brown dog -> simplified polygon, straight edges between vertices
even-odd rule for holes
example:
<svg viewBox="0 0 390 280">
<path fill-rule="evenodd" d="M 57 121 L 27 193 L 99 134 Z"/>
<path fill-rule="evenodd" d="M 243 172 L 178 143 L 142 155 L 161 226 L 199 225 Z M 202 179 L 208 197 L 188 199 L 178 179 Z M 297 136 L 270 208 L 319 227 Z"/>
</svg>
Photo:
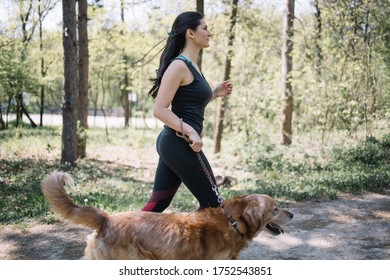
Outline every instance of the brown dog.
<svg viewBox="0 0 390 280">
<path fill-rule="evenodd" d="M 93 207 L 75 205 L 64 189 L 64 183 L 74 186 L 74 182 L 68 173 L 55 171 L 44 179 L 42 186 L 43 193 L 56 213 L 73 223 L 81 224 L 96 230 L 88 237 L 84 259 L 236 259 L 241 251 L 269 222 L 283 231 L 277 224 L 283 224 L 291 220 L 293 216 L 290 212 L 278 208 L 274 200 L 266 195 L 254 194 L 237 197 L 224 201 L 224 207 L 214 208 L 207 208 L 201 211 L 192 213 L 159 213 L 136 211 L 126 212 L 110 215 Z"/>
</svg>

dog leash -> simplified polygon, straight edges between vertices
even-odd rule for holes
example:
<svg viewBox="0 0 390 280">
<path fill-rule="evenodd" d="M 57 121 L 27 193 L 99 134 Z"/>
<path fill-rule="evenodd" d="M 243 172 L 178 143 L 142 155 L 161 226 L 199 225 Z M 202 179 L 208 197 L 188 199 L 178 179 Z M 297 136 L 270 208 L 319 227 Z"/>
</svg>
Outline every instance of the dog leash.
<svg viewBox="0 0 390 280">
<path fill-rule="evenodd" d="M 200 152 L 195 152 L 196 155 L 201 165 L 204 172 L 205 172 L 210 183 L 214 192 L 216 192 L 216 193 L 218 197 L 218 201 L 219 203 L 223 203 L 224 201 L 223 199 L 218 192 L 216 184 L 214 183 L 210 174 L 206 167 L 204 162 L 202 158 L 201 157 Z M 176 135 L 179 137 L 184 139 L 188 144 L 192 144 L 193 142 L 188 136 L 184 134 L 183 125 L 183 121 L 180 117 L 181 132 L 176 131 Z"/>
<path fill-rule="evenodd" d="M 215 193 L 217 195 L 218 201 L 222 210 L 222 211 L 227 218 L 229 222 L 236 231 L 241 235 L 243 234 L 239 231 L 239 230 L 237 221 L 233 218 L 231 214 L 224 208 L 224 200 L 220 194 L 218 190 L 217 186 L 212 179 L 212 177 L 205 164 L 201 156 L 200 152 L 195 152 L 196 155 L 201 165 L 203 170 L 207 176 L 210 183 L 212 187 L 212 189 Z M 181 117 L 180 120 L 181 132 L 176 131 L 176 135 L 181 138 L 185 140 L 188 144 L 192 144 L 192 140 L 186 135 L 184 133 L 183 125 L 183 121 Z"/>
</svg>

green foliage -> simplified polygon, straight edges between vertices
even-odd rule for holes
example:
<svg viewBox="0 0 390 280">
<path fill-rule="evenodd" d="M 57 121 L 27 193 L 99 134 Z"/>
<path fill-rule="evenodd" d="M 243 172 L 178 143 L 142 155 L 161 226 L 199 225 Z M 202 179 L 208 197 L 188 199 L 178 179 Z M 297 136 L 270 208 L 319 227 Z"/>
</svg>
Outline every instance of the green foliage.
<svg viewBox="0 0 390 280">
<path fill-rule="evenodd" d="M 304 151 L 303 147 L 292 147 L 286 148 L 270 144 L 253 146 L 248 147 L 245 158 L 245 166 L 252 172 L 256 173 L 259 178 L 255 184 L 259 185 L 257 190 L 274 196 L 298 200 L 307 198 L 324 196 L 334 198 L 338 192 L 345 192 L 357 194 L 367 191 L 377 192 L 381 193 L 390 186 L 390 159 L 389 138 L 390 134 L 385 134 L 381 140 L 370 136 L 366 141 L 357 143 L 351 146 L 336 146 L 332 148 L 326 147 L 313 154 Z"/>
<path fill-rule="evenodd" d="M 333 160 L 336 162 L 345 162 L 347 163 L 354 162 L 354 163 L 366 166 L 378 166 L 384 164 L 390 164 L 390 134 L 386 134 L 381 141 L 372 136 L 368 137 L 366 140 L 366 142 L 359 146 L 351 147 L 347 149 L 334 148 L 333 155 Z"/>
<path fill-rule="evenodd" d="M 2 104 L 4 112 L 7 109 L 5 109 L 9 104 L 9 100 L 17 94 L 21 92 L 34 90 L 36 86 L 36 80 L 33 76 L 29 76 L 28 67 L 24 62 L 20 60 L 20 48 L 17 42 L 11 40 L 0 34 L 0 49 L 1 53 L 0 58 L 0 107 Z"/>
<path fill-rule="evenodd" d="M 42 52 L 40 49 L 40 43 L 37 39 L 32 41 L 28 49 L 28 56 L 25 63 L 30 66 L 27 68 L 29 75 L 35 78 L 37 85 L 33 90 L 28 91 L 30 95 L 30 100 L 28 108 L 30 113 L 38 113 L 40 109 L 41 86 L 44 86 L 45 90 L 45 94 L 44 109 L 48 111 L 54 109 L 58 110 L 61 106 L 63 79 L 63 61 L 62 34 L 54 31 L 43 30 Z M 43 70 L 41 67 L 43 62 Z"/>
<path fill-rule="evenodd" d="M 0 214 L 0 223 L 6 223 L 12 221 L 17 221 L 46 214 L 48 210 L 46 202 L 40 192 L 40 184 L 41 180 L 48 170 L 53 168 L 53 165 L 43 160 L 24 159 L 14 160 L 0 159 L 0 199 L 0 207 L 2 210 Z"/>
<path fill-rule="evenodd" d="M 333 129 L 340 129 L 352 132 L 358 131 L 360 126 L 364 123 L 373 123 L 379 118 L 377 108 L 382 108 L 387 113 L 389 106 L 389 77 L 383 62 L 383 55 L 376 50 L 383 48 L 386 43 L 379 31 L 384 22 L 376 16 L 390 9 L 390 6 L 382 1 L 360 1 L 356 2 L 346 1 L 319 1 L 321 14 L 321 30 L 317 29 L 313 18 L 302 16 L 305 24 L 298 26 L 295 40 L 294 73 L 293 77 L 295 101 L 295 125 L 299 132 L 308 131 L 314 128 L 321 128 L 325 134 Z"/>
<path fill-rule="evenodd" d="M 294 24 L 293 81 L 294 106 L 293 127 L 298 135 L 319 128 L 324 137 L 335 129 L 342 129 L 353 133 L 359 130 L 362 124 L 370 124 L 390 116 L 389 73 L 389 21 L 387 16 L 390 8 L 388 1 L 320 1 L 322 30 L 318 30 L 312 11 L 300 11 Z M 154 2 L 129 5 L 125 12 L 125 22 L 121 21 L 119 8 L 113 8 L 107 5 L 89 7 L 90 101 L 90 108 L 118 109 L 122 107 L 121 93 L 125 72 L 129 78 L 128 92 L 136 93 L 138 98 L 133 110 L 141 111 L 143 115 L 150 116 L 153 100 L 146 95 L 151 85 L 149 79 L 154 77 L 158 62 L 159 52 L 165 43 L 164 39 L 177 13 L 195 7 L 194 1 L 180 0 L 173 9 L 162 7 Z M 229 107 L 225 114 L 226 138 L 242 131 L 250 138 L 256 138 L 265 128 L 262 123 L 270 121 L 276 126 L 279 121 L 280 108 L 281 44 L 282 12 L 280 1 L 241 1 L 239 5 L 233 54 L 231 78 L 234 84 L 234 93 L 229 99 Z M 12 41 L 11 45 L 0 42 L 2 52 L 0 59 L 6 66 L 0 74 L 0 102 L 4 103 L 14 90 L 30 81 L 31 101 L 28 111 L 37 112 L 39 102 L 37 85 L 44 85 L 47 93 L 45 108 L 59 108 L 61 102 L 62 74 L 62 57 L 61 30 L 43 32 L 43 53 L 39 49 L 39 40 L 35 35 L 27 47 L 25 65 L 18 64 L 21 46 L 20 23 L 12 21 L 2 32 L 4 41 Z M 227 31 L 230 7 L 229 2 L 209 1 L 206 8 L 206 20 L 212 33 L 211 46 L 203 52 L 202 72 L 213 87 L 222 81 L 226 59 Z M 215 106 L 209 106 L 205 118 L 208 136 L 212 136 L 212 127 L 215 120 Z M 48 74 L 42 77 L 40 71 L 40 61 L 43 56 Z M 12 77 L 13 87 L 9 86 L 7 77 Z M 163 42 L 147 53 L 159 41 Z M 145 17 L 138 15 L 136 11 L 140 11 Z M 136 16 L 129 16 L 133 11 Z"/>
</svg>

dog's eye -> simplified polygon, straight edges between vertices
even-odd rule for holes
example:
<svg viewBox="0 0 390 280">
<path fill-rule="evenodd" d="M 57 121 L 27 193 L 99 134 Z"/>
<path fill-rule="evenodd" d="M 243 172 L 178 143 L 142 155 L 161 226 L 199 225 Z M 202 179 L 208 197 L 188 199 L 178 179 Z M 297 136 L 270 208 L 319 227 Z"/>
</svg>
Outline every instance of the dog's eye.
<svg viewBox="0 0 390 280">
<path fill-rule="evenodd" d="M 274 210 L 274 212 L 277 212 L 278 211 L 278 207 L 275 207 Z"/>
</svg>

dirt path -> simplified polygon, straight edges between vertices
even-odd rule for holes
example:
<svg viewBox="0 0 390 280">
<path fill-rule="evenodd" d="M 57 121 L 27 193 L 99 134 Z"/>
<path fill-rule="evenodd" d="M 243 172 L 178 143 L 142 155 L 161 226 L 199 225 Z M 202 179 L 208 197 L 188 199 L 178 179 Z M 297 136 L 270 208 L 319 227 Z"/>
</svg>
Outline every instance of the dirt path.
<svg viewBox="0 0 390 280">
<path fill-rule="evenodd" d="M 360 196 L 342 195 L 337 200 L 309 201 L 291 204 L 288 209 L 295 214 L 293 221 L 284 227 L 286 231 L 285 235 L 274 236 L 267 232 L 262 232 L 241 255 L 241 259 L 263 259 L 272 260 L 277 259 L 320 260 L 365 260 L 369 259 L 384 260 L 390 260 L 390 189 L 384 195 L 369 193 Z M 25 228 L 21 229 L 14 226 L 7 226 L 0 228 L 0 259 L 34 259 L 39 260 L 62 259 L 78 259 L 82 256 L 85 244 L 85 238 L 92 230 L 70 225 L 61 222 L 52 225 L 36 224 L 30 224 Z"/>
</svg>

